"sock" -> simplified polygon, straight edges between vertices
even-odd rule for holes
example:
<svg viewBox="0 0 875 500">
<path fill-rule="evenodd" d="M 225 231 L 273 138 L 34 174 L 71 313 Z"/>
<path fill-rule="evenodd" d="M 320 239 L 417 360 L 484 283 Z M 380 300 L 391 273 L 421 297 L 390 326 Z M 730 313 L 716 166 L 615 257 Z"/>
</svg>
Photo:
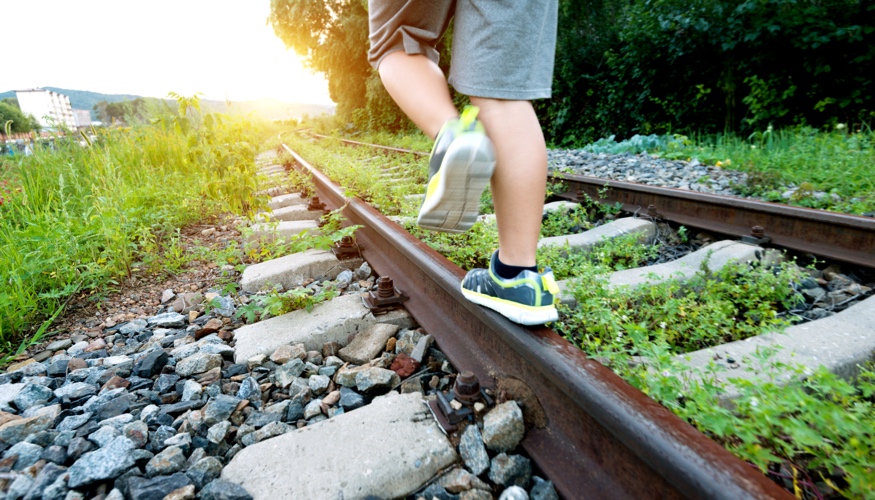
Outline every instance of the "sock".
<svg viewBox="0 0 875 500">
<path fill-rule="evenodd" d="M 518 274 L 524 270 L 528 270 L 538 273 L 536 266 L 527 267 L 523 266 L 513 266 L 502 263 L 497 253 L 496 255 L 495 264 L 493 271 L 502 279 L 514 279 Z"/>
</svg>

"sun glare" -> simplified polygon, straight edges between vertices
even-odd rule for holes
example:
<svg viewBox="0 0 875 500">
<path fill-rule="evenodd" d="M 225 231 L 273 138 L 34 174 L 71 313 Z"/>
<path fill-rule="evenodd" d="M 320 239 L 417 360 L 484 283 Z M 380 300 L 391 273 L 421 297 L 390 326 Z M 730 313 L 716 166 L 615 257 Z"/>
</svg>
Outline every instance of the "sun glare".
<svg viewBox="0 0 875 500">
<path fill-rule="evenodd" d="M 76 2 L 51 0 L 36 2 L 11 2 L 3 8 L 6 40 L 28 40 L 14 71 L 0 72 L 0 91 L 45 86 L 109 93 L 122 93 L 164 98 L 170 90 L 187 96 L 200 91 L 205 98 L 236 101 L 270 98 L 291 102 L 330 104 L 325 79 L 305 69 L 293 51 L 288 52 L 267 23 L 271 1 L 190 0 L 182 1 L 155 0 L 146 4 L 103 0 L 84 0 Z M 62 55 L 58 53 L 58 47 L 65 47 Z"/>
</svg>

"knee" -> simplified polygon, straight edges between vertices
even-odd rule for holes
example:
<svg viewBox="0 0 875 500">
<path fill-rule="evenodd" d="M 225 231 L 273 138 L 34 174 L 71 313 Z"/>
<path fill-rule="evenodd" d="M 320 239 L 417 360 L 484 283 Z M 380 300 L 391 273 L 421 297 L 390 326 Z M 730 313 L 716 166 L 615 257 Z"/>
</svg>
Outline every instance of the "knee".
<svg viewBox="0 0 875 500">
<path fill-rule="evenodd" d="M 531 101 L 521 100 L 510 100 L 470 96 L 471 104 L 480 108 L 482 114 L 495 115 L 495 114 L 502 115 L 526 113 L 533 112 L 533 107 Z"/>
</svg>

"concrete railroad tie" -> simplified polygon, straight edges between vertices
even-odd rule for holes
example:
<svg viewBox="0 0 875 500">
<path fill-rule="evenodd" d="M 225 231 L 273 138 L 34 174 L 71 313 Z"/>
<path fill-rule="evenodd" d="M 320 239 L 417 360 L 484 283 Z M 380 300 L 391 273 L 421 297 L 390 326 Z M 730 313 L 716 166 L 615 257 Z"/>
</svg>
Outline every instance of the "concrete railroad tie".
<svg viewBox="0 0 875 500">
<path fill-rule="evenodd" d="M 393 394 L 377 398 L 367 406 L 242 449 L 222 471 L 222 478 L 242 486 L 257 500 L 269 499 L 363 498 L 371 495 L 381 498 L 401 498 L 417 490 L 441 471 L 459 460 L 452 445 L 432 418 L 419 392 L 401 395 Z"/>
</svg>

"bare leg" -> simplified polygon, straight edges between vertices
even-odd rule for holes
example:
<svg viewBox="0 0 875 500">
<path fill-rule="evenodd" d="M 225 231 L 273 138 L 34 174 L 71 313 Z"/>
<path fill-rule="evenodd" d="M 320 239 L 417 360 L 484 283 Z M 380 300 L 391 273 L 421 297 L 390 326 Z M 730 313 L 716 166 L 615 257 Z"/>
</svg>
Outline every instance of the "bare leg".
<svg viewBox="0 0 875 500">
<path fill-rule="evenodd" d="M 379 71 L 383 84 L 393 99 L 405 113 L 425 134 L 434 140 L 446 120 L 458 118 L 458 112 L 451 99 L 446 79 L 438 66 L 424 55 L 409 55 L 402 51 L 397 51 L 389 54 L 380 62 Z"/>
<path fill-rule="evenodd" d="M 543 204 L 546 189 L 547 159 L 545 139 L 530 101 L 513 101 L 471 97 L 472 103 L 480 108 L 479 117 L 495 147 L 496 157 L 496 169 L 491 181 L 492 192 L 499 234 L 499 256 L 504 264 L 516 266 L 536 266 L 536 250 L 542 220 Z"/>
</svg>

